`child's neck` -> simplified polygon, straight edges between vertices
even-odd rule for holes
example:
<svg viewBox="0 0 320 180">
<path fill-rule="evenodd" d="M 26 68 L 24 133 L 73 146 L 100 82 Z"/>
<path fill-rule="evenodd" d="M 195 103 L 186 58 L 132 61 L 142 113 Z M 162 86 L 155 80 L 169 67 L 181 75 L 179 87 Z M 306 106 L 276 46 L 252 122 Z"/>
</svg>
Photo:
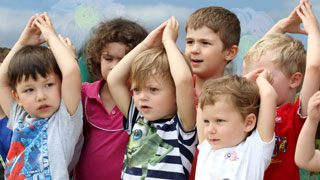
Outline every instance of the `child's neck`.
<svg viewBox="0 0 320 180">
<path fill-rule="evenodd" d="M 108 112 L 109 114 L 115 106 L 115 103 L 113 99 L 109 90 L 109 88 L 107 82 L 105 82 L 99 91 L 100 96 L 103 103 L 105 107 Z"/>
<path fill-rule="evenodd" d="M 1 107 L 0 110 L 0 119 L 3 119 L 5 116 L 6 118 L 6 116 L 3 110 L 2 109 Z"/>
<path fill-rule="evenodd" d="M 214 76 L 207 78 L 200 77 L 196 75 L 195 74 L 196 79 L 195 77 L 195 87 L 196 95 L 199 97 L 202 90 L 204 84 L 207 80 L 211 79 L 215 79 L 223 76 L 223 74 L 221 75 Z"/>
</svg>

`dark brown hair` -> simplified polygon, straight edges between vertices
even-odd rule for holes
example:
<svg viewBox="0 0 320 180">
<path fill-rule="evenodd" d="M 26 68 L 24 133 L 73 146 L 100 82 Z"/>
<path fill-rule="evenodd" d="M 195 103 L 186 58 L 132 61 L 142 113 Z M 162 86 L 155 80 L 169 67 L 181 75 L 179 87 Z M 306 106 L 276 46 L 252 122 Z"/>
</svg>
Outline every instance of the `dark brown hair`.
<svg viewBox="0 0 320 180">
<path fill-rule="evenodd" d="M 9 52 L 11 50 L 9 48 L 1 47 L 0 48 L 0 62 L 1 64 Z"/>
<path fill-rule="evenodd" d="M 25 46 L 15 53 L 11 60 L 9 64 L 8 71 L 8 77 L 11 88 L 15 90 L 16 86 L 23 78 L 27 81 L 30 77 L 37 81 L 37 74 L 39 74 L 45 78 L 50 72 L 54 72 L 56 74 L 62 79 L 62 75 L 58 65 L 53 54 L 51 50 L 46 47 L 42 46 Z"/>
</svg>

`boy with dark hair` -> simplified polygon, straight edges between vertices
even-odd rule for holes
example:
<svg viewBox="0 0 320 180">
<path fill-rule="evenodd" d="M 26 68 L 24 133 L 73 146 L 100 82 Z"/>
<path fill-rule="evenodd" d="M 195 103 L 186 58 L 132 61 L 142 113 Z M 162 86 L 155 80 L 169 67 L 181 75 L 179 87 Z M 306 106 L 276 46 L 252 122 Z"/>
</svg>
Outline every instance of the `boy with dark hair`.
<svg viewBox="0 0 320 180">
<path fill-rule="evenodd" d="M 81 97 L 81 74 L 75 56 L 74 52 L 70 50 L 72 45 L 70 40 L 56 35 L 50 19 L 46 13 L 31 17 L 20 37 L 5 59 L 0 68 L 0 94 L 4 95 L 0 100 L 1 105 L 5 113 L 9 118 L 8 127 L 13 130 L 12 142 L 6 160 L 6 169 L 5 174 L 7 179 L 69 179 L 69 174 L 80 154 L 77 148 L 81 148 L 82 142 L 82 106 L 80 101 Z M 50 48 L 38 46 L 46 41 Z M 41 34 L 43 38 L 39 38 Z"/>
</svg>

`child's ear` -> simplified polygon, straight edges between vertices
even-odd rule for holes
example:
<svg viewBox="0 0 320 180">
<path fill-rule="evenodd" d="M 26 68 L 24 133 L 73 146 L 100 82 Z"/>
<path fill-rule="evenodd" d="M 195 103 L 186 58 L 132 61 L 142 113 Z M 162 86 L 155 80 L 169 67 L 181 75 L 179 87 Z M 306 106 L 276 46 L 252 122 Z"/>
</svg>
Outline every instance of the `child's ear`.
<svg viewBox="0 0 320 180">
<path fill-rule="evenodd" d="M 239 50 L 237 45 L 232 45 L 232 46 L 228 48 L 225 50 L 226 54 L 225 56 L 225 60 L 228 62 L 234 59 L 236 56 Z"/>
<path fill-rule="evenodd" d="M 294 73 L 290 78 L 290 88 L 294 88 L 294 89 L 299 87 L 302 82 L 302 73 L 298 72 Z"/>
<path fill-rule="evenodd" d="M 22 106 L 22 104 L 19 96 L 16 91 L 12 90 L 11 92 L 14 99 L 15 99 L 19 106 Z"/>
<path fill-rule="evenodd" d="M 248 132 L 252 131 L 256 125 L 256 115 L 254 113 L 250 113 L 250 114 L 246 116 L 245 121 L 245 131 Z"/>
</svg>

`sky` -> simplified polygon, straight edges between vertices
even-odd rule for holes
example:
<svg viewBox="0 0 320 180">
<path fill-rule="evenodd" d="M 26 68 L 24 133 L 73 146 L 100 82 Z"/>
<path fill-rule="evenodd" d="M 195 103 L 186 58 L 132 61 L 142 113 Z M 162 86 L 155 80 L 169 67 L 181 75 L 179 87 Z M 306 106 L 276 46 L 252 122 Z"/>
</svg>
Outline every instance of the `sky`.
<svg viewBox="0 0 320 180">
<path fill-rule="evenodd" d="M 177 43 L 179 48 L 183 53 L 185 44 L 185 32 L 184 27 L 188 17 L 191 13 L 200 8 L 210 6 L 221 6 L 230 10 L 236 14 L 240 20 L 241 24 L 241 33 L 240 50 L 238 55 L 232 64 L 235 64 L 233 70 L 236 73 L 241 73 L 242 58 L 245 53 L 253 43 L 264 35 L 278 20 L 288 16 L 290 13 L 299 2 L 299 0 L 266 0 L 262 1 L 256 0 L 161 0 L 22 0 L 0 0 L 0 47 L 12 47 L 27 23 L 29 18 L 36 13 L 48 12 L 51 18 L 57 33 L 61 34 L 65 37 L 69 37 L 77 48 L 81 48 L 88 39 L 93 29 L 102 21 L 117 17 L 126 18 L 135 21 L 150 31 L 172 16 L 176 17 L 180 24 L 179 37 Z M 316 15 L 320 19 L 320 0 L 310 0 Z M 304 35 L 292 35 L 296 38 L 300 40 L 306 45 L 307 37 Z"/>
</svg>

